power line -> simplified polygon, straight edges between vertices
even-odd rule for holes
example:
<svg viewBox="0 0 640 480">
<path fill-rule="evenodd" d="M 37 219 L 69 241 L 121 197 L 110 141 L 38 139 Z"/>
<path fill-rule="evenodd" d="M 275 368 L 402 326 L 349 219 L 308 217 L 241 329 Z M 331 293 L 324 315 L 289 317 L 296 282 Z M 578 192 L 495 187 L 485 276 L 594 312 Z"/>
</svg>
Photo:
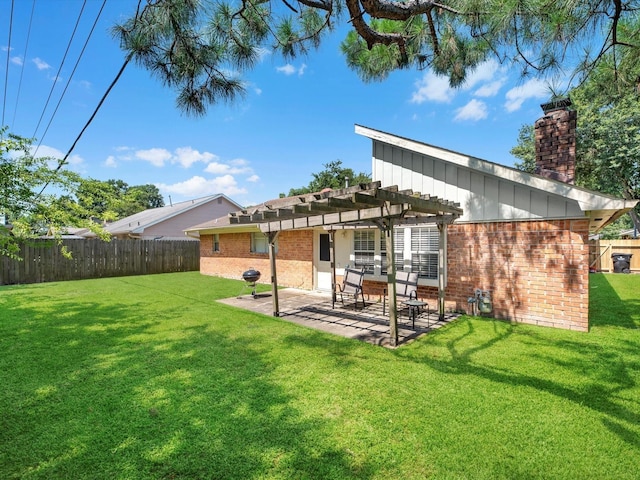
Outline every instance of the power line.
<svg viewBox="0 0 640 480">
<path fill-rule="evenodd" d="M 73 77 L 92 35 L 101 15 L 107 0 L 104 0 L 89 33 L 71 73 L 55 108 L 45 130 L 41 136 L 38 145 L 35 150 L 33 155 L 35 156 L 43 141 L 47 133 L 70 84 Z"/>
<path fill-rule="evenodd" d="M 99 110 L 113 88 L 119 80 L 134 55 L 131 51 L 127 56 L 119 71 L 103 95 L 91 116 L 76 138 L 73 144 L 63 158 L 58 161 L 58 164 L 55 170 L 56 174 L 66 163 L 68 158 L 71 154 L 78 142 L 97 114 Z M 141 17 L 146 10 L 146 6 L 141 13 L 140 8 L 142 0 L 139 0 L 135 17 L 136 21 Z M 48 180 L 36 197 L 36 201 L 40 197 L 49 184 Z"/>
<path fill-rule="evenodd" d="M 2 118 L 2 122 L 0 126 L 4 126 L 5 111 L 6 107 L 7 89 L 8 81 L 9 67 L 11 48 L 11 43 L 13 20 L 14 4 L 14 0 L 12 0 L 10 13 L 9 28 L 9 34 L 7 51 L 6 68 L 5 77 L 4 94 L 3 103 Z"/>
<path fill-rule="evenodd" d="M 120 78 L 133 55 L 131 53 L 126 57 L 125 61 L 114 79 L 111 83 L 96 107 L 93 113 L 81 131 L 68 151 L 62 159 L 58 161 L 58 164 L 55 170 L 57 173 L 67 162 L 67 160 L 78 142 L 95 117 L 112 89 Z M 50 182 L 47 182 L 38 194 L 36 198 L 40 197 Z"/>
<path fill-rule="evenodd" d="M 86 4 L 86 0 L 84 0 L 83 4 L 75 24 L 74 29 L 68 43 L 66 50 L 59 68 L 57 73 L 55 77 L 48 97 L 38 122 L 36 128 L 32 137 L 36 138 L 36 134 L 44 115 L 47 108 L 57 81 L 59 77 L 67 55 L 74 37 Z"/>
<path fill-rule="evenodd" d="M 18 88 L 14 110 L 14 114 L 12 120 L 12 124 L 15 125 L 15 120 L 17 112 L 23 77 L 24 70 L 24 66 L 26 62 L 28 48 L 31 30 L 36 1 L 37 0 L 33 0 L 32 7 L 27 34 L 26 44 L 25 45 L 24 58 L 22 64 Z"/>
</svg>

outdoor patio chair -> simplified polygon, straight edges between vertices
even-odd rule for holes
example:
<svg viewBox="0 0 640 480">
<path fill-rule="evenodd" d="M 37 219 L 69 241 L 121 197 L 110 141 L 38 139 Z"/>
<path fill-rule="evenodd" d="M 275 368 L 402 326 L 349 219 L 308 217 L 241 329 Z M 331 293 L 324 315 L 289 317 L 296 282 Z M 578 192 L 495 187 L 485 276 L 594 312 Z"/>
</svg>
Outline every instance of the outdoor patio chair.
<svg viewBox="0 0 640 480">
<path fill-rule="evenodd" d="M 339 295 L 342 303 L 344 306 L 344 296 L 353 297 L 355 302 L 355 308 L 358 308 L 358 299 L 362 300 L 362 309 L 366 306 L 364 297 L 363 286 L 362 287 L 364 276 L 364 268 L 358 269 L 346 267 L 344 271 L 343 282 L 341 285 L 336 285 L 335 295 Z"/>
<path fill-rule="evenodd" d="M 418 300 L 417 290 L 418 292 L 418 273 L 412 272 L 401 271 L 396 271 L 396 299 L 400 301 L 409 300 Z M 388 295 L 387 288 L 385 288 L 383 298 L 383 315 L 386 315 L 386 300 Z M 428 312 L 428 305 L 427 310 Z"/>
</svg>

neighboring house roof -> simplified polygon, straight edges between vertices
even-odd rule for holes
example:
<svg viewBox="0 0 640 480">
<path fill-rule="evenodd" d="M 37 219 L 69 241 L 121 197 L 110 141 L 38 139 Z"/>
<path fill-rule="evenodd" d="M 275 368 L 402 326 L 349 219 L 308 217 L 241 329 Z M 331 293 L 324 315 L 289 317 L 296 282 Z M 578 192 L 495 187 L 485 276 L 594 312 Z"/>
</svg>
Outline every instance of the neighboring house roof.
<svg viewBox="0 0 640 480">
<path fill-rule="evenodd" d="M 151 209 L 146 210 L 124 218 L 110 224 L 104 228 L 113 235 L 121 235 L 125 234 L 136 235 L 140 235 L 144 233 L 145 229 L 178 216 L 186 213 L 193 209 L 222 198 L 238 209 L 243 207 L 223 194 L 217 194 L 210 196 L 186 201 Z"/>
<path fill-rule="evenodd" d="M 638 238 L 638 233 L 637 229 L 633 228 L 632 229 L 624 230 L 619 233 L 619 237 L 622 238 L 634 238 L 632 239 Z"/>
<path fill-rule="evenodd" d="M 225 216 L 209 221 L 197 225 L 185 230 L 185 234 L 194 233 L 206 234 L 215 233 L 246 232 L 260 232 L 261 230 L 257 224 L 231 224 L 229 214 Z M 250 213 L 262 209 L 268 205 L 273 208 L 277 208 L 290 202 L 290 197 L 283 197 L 265 201 L 258 205 L 248 207 L 243 209 L 241 207 L 238 211 L 246 211 Z"/>
<path fill-rule="evenodd" d="M 461 203 L 465 213 L 461 220 L 480 221 L 532 218 L 567 218 L 585 216 L 590 220 L 590 232 L 595 232 L 631 209 L 637 204 L 639 200 L 626 200 L 529 173 L 460 153 L 362 126 L 356 124 L 354 132 L 374 140 L 374 180 L 390 183 L 388 176 L 401 188 L 420 190 L 418 183 L 425 177 L 434 178 L 433 186 L 441 191 L 430 191 L 426 188 L 425 193 L 436 194 Z M 420 155 L 422 159 L 433 159 L 432 171 L 428 173 L 419 172 L 411 159 L 400 158 L 383 148 L 380 154 L 376 149 L 376 142 Z M 507 192 L 514 197 L 507 203 L 498 197 L 503 193 L 499 186 L 508 184 L 520 188 L 515 194 Z M 537 197 L 525 200 L 531 203 L 521 209 L 516 203 L 527 194 Z M 484 179 L 477 188 L 473 185 L 474 179 Z M 466 188 L 461 188 L 461 176 L 467 183 Z M 535 204 L 539 211 L 526 210 Z M 395 169 L 389 168 L 389 162 Z"/>
</svg>

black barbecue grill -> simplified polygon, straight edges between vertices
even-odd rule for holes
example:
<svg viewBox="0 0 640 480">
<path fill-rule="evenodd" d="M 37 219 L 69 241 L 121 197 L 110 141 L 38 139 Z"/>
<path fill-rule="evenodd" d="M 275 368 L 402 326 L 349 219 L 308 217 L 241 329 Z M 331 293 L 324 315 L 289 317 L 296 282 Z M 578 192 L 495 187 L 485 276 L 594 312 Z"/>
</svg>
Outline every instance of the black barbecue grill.
<svg viewBox="0 0 640 480">
<path fill-rule="evenodd" d="M 250 289 L 252 295 L 254 299 L 257 298 L 256 289 L 256 282 L 261 278 L 261 273 L 252 268 L 242 273 L 242 278 L 245 282 L 245 286 L 239 297 L 242 295 L 245 290 Z"/>
</svg>

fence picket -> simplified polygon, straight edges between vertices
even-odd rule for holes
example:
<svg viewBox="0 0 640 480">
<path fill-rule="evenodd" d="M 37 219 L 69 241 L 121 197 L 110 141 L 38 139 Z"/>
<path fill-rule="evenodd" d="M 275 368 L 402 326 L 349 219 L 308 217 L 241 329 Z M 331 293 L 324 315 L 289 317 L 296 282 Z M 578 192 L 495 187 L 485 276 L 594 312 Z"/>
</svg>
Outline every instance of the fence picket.
<svg viewBox="0 0 640 480">
<path fill-rule="evenodd" d="M 24 260 L 20 261 L 5 257 L 0 257 L 0 285 L 20 284 L 107 277 L 190 271 L 199 271 L 199 242 L 184 240 L 145 240 L 129 239 L 106 242 L 96 239 L 63 239 L 62 244 L 73 254 L 71 259 L 64 257 L 61 253 L 61 247 L 50 240 L 39 240 L 30 242 L 21 246 L 20 254 Z"/>
</svg>

